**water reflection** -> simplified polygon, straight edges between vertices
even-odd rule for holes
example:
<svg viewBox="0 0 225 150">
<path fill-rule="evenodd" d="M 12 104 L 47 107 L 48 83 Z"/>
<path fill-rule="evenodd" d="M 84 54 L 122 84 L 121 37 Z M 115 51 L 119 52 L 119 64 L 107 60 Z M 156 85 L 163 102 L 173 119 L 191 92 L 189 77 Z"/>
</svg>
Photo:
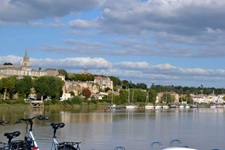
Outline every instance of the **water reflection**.
<svg viewBox="0 0 225 150">
<path fill-rule="evenodd" d="M 57 134 L 58 141 L 82 141 L 81 148 L 86 150 L 90 149 L 107 150 L 105 149 L 113 150 L 115 146 L 122 145 L 127 149 L 133 150 L 134 149 L 148 150 L 151 142 L 155 141 L 159 141 L 163 143 L 168 143 L 174 139 L 179 139 L 186 145 L 200 149 L 211 149 L 221 147 L 225 147 L 224 141 L 225 137 L 224 131 L 225 117 L 224 109 L 205 109 L 182 109 L 154 110 L 150 110 L 138 109 L 134 111 L 128 111 L 125 109 L 109 111 L 102 111 L 102 109 L 71 110 L 43 109 L 42 110 L 38 109 L 35 110 L 31 109 L 0 110 L 0 119 L 8 120 L 11 124 L 4 126 L 0 126 L 0 141 L 6 141 L 6 140 L 2 133 L 18 130 L 23 134 L 19 138 L 23 137 L 25 130 L 25 124 L 23 123 L 16 125 L 12 125 L 17 119 L 22 117 L 26 118 L 42 114 L 52 117 L 47 121 L 34 120 L 34 133 L 41 149 L 50 149 L 50 145 L 53 132 L 50 126 L 50 122 L 63 122 L 66 124 L 64 128 L 59 130 Z"/>
</svg>

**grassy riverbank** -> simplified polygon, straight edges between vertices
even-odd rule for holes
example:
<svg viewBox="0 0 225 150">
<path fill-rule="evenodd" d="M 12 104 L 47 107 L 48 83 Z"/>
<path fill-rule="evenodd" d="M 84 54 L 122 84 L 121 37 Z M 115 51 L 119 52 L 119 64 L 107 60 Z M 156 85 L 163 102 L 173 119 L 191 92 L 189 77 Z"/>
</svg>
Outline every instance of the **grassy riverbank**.
<svg viewBox="0 0 225 150">
<path fill-rule="evenodd" d="M 97 102 L 93 101 L 94 102 L 88 101 L 84 101 L 80 103 L 75 103 L 72 101 L 56 101 L 52 100 L 54 101 L 44 101 L 44 108 L 47 109 L 106 109 L 108 106 L 110 104 L 104 101 Z M 20 109 L 27 109 L 32 108 L 32 104 L 23 100 L 22 101 L 16 100 L 5 100 L 7 101 L 0 100 L 0 108 L 1 110 L 8 109 L 15 109 L 13 108 Z"/>
</svg>

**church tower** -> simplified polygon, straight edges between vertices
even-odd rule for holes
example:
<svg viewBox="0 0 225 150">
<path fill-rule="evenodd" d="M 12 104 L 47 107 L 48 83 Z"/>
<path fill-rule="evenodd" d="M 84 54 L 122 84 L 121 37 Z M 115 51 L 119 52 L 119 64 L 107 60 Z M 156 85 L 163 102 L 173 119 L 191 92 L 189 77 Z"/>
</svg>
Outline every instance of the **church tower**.
<svg viewBox="0 0 225 150">
<path fill-rule="evenodd" d="M 25 67 L 30 67 L 30 59 L 29 59 L 27 50 L 26 49 L 25 54 L 22 62 L 22 66 Z"/>
</svg>

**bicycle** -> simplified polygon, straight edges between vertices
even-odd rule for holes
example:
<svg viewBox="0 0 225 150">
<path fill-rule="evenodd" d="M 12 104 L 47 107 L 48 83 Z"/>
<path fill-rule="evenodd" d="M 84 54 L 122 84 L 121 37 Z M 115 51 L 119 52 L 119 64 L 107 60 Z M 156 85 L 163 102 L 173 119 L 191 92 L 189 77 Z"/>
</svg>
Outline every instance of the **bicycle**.
<svg viewBox="0 0 225 150">
<path fill-rule="evenodd" d="M 49 117 L 44 116 L 40 115 L 35 117 L 29 118 L 21 118 L 17 120 L 14 124 L 17 124 L 22 122 L 23 120 L 26 124 L 26 131 L 25 136 L 23 142 L 23 146 L 22 143 L 20 148 L 23 148 L 23 150 L 39 150 L 39 148 L 34 136 L 32 132 L 33 130 L 33 119 L 37 118 L 39 120 L 49 120 Z M 30 126 L 29 131 L 28 130 L 28 126 Z"/>
<path fill-rule="evenodd" d="M 3 142 L 0 142 L 0 150 L 2 150 L 6 148 L 8 148 L 8 144 Z M 8 121 L 4 120 L 0 120 L 0 125 L 4 126 L 9 123 Z"/>
<path fill-rule="evenodd" d="M 17 150 L 21 149 L 18 147 L 21 147 L 21 143 L 23 146 L 23 141 L 19 140 L 12 141 L 12 139 L 17 137 L 21 134 L 20 133 L 19 131 L 13 131 L 15 132 L 5 133 L 4 136 L 6 136 L 8 139 L 8 143 L 0 142 L 0 150 Z M 4 120 L 0 120 L 0 125 L 3 125 L 4 126 L 9 123 L 8 121 Z"/>
<path fill-rule="evenodd" d="M 158 147 L 158 149 L 163 150 L 179 150 L 177 149 L 182 150 L 195 150 L 197 149 L 190 148 L 187 146 L 182 145 L 182 142 L 180 140 L 174 139 L 176 140 L 172 140 L 169 145 L 171 145 L 169 147 L 165 147 L 161 144 L 163 143 L 157 142 L 152 142 L 150 146 L 150 150 L 154 150 L 154 146 L 157 145 Z M 175 146 L 174 143 L 176 143 L 176 141 L 178 146 Z"/>
<path fill-rule="evenodd" d="M 52 128 L 54 129 L 52 143 L 51 150 L 80 150 L 79 144 L 82 142 L 64 142 L 58 143 L 58 141 L 56 139 L 56 131 L 59 129 L 64 127 L 66 125 L 63 123 L 51 123 Z"/>
</svg>

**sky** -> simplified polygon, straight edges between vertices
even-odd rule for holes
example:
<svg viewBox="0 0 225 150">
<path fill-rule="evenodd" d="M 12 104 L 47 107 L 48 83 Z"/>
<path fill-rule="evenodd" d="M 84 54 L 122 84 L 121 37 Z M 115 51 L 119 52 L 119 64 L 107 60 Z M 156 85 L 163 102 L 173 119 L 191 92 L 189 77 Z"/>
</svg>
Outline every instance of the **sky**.
<svg viewBox="0 0 225 150">
<path fill-rule="evenodd" d="M 0 64 L 7 62 L 13 63 L 15 65 L 20 65 L 27 49 L 32 68 L 36 69 L 40 68 L 45 69 L 49 68 L 64 69 L 70 73 L 82 73 L 85 66 L 89 73 L 93 74 L 111 76 L 117 77 L 121 80 L 127 80 L 133 83 L 145 83 L 149 88 L 152 84 L 159 85 L 187 86 L 192 87 L 206 87 L 225 88 L 225 0 L 62 0 L 0 0 Z"/>
</svg>

